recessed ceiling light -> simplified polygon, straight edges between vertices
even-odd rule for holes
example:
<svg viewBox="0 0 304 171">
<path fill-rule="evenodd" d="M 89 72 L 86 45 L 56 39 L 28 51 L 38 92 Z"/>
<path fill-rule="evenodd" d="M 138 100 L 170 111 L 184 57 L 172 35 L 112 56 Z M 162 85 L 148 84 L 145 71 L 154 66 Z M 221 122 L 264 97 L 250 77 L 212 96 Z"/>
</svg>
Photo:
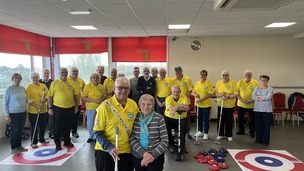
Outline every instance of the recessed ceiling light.
<svg viewBox="0 0 304 171">
<path fill-rule="evenodd" d="M 79 30 L 96 30 L 98 29 L 92 26 L 86 25 L 88 26 L 82 25 L 84 26 L 70 26 L 72 27 Z"/>
<path fill-rule="evenodd" d="M 78 11 L 71 10 L 70 13 L 70 14 L 75 15 L 82 15 L 91 14 L 90 10 Z"/>
<path fill-rule="evenodd" d="M 283 22 L 285 23 L 281 22 L 283 23 L 273 23 L 266 26 L 264 27 L 268 28 L 283 27 L 287 27 L 291 25 L 296 24 L 296 22 Z"/>
<path fill-rule="evenodd" d="M 169 25 L 169 29 L 189 29 L 191 25 L 189 24 L 183 24 L 179 25 Z"/>
</svg>

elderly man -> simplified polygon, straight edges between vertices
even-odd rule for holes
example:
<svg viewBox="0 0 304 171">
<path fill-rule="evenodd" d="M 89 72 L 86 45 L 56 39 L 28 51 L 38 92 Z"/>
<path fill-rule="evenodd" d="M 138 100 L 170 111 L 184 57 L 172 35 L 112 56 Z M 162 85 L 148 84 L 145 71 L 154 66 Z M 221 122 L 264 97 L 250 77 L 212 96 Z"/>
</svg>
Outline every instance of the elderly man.
<svg viewBox="0 0 304 171">
<path fill-rule="evenodd" d="M 174 68 L 176 77 L 175 76 L 172 80 L 174 84 L 179 86 L 181 90 L 181 94 L 187 97 L 189 101 L 189 105 L 190 103 L 190 96 L 192 92 L 193 86 L 191 79 L 187 76 L 183 74 L 183 71 L 181 67 L 179 66 Z M 191 135 L 189 134 L 190 130 L 190 115 L 188 112 L 187 125 L 187 137 L 190 139 L 192 139 Z"/>
<path fill-rule="evenodd" d="M 139 67 L 134 67 L 133 69 L 133 73 L 134 77 L 130 79 L 129 79 L 131 87 L 131 97 L 138 105 L 139 97 L 139 92 L 137 90 L 137 84 L 140 72 Z"/>
<path fill-rule="evenodd" d="M 176 148 L 174 142 L 172 134 L 172 129 L 178 130 L 178 120 L 179 116 L 177 115 L 180 115 L 181 121 L 180 139 L 181 141 L 181 149 L 184 150 L 185 148 L 185 138 L 187 130 L 187 112 L 189 109 L 189 103 L 188 98 L 184 95 L 181 94 L 181 90 L 179 86 L 175 85 L 171 87 L 171 95 L 167 97 L 165 101 L 166 107 L 165 114 L 165 118 L 167 129 L 169 141 L 169 146 L 172 148 Z M 180 114 L 177 112 L 179 111 L 185 111 Z"/>
<path fill-rule="evenodd" d="M 248 112 L 250 120 L 249 125 L 249 129 L 250 129 L 249 133 L 251 138 L 254 138 L 255 126 L 255 116 L 253 111 L 254 105 L 254 101 L 252 98 L 252 94 L 254 90 L 259 84 L 257 80 L 253 79 L 252 78 L 252 71 L 250 70 L 245 70 L 244 73 L 244 79 L 238 81 L 237 85 L 238 95 L 238 99 L 237 103 L 238 109 L 238 126 L 239 130 L 235 134 L 240 135 L 245 134 L 244 121 L 244 116 L 245 112 Z"/>
<path fill-rule="evenodd" d="M 70 134 L 72 126 L 74 116 L 79 110 L 78 106 L 77 89 L 75 88 L 73 83 L 67 80 L 68 72 L 67 68 L 61 68 L 59 72 L 59 76 L 60 78 L 52 82 L 49 90 L 48 99 L 48 113 L 53 116 L 54 136 L 54 141 L 56 145 L 56 150 L 58 151 L 62 149 L 60 140 L 62 136 L 64 139 L 64 146 L 69 147 L 75 147 L 71 142 Z"/>
<path fill-rule="evenodd" d="M 83 79 L 79 77 L 78 76 L 79 71 L 76 67 L 72 67 L 70 71 L 70 75 L 67 79 L 74 84 L 74 88 L 76 89 L 77 93 L 78 105 L 79 109 L 81 109 L 82 102 L 81 101 L 81 94 L 85 86 L 85 83 Z M 79 120 L 80 110 L 74 115 L 74 116 L 72 128 L 72 136 L 76 138 L 79 138 L 79 135 L 77 131 L 78 130 L 78 126 Z"/>
<path fill-rule="evenodd" d="M 140 96 L 144 94 L 149 94 L 154 97 L 155 93 L 156 84 L 155 83 L 155 79 L 149 75 L 150 73 L 149 69 L 148 67 L 144 67 L 143 70 L 143 76 L 141 76 L 138 78 L 137 89 L 140 93 Z"/>
<path fill-rule="evenodd" d="M 155 83 L 156 81 L 156 91 L 155 95 L 156 105 L 156 112 L 160 114 L 164 115 L 165 108 L 166 108 L 165 104 L 165 100 L 170 94 L 171 88 L 173 85 L 173 83 L 171 79 L 172 78 L 166 77 L 166 69 L 162 67 L 162 68 L 159 69 L 160 72 L 159 73 L 160 77 L 156 78 Z"/>
<path fill-rule="evenodd" d="M 153 67 L 151 70 L 152 77 L 155 79 L 158 78 L 159 71 L 158 70 L 156 67 Z"/>
<path fill-rule="evenodd" d="M 53 81 L 53 80 L 49 78 L 50 70 L 46 68 L 42 70 L 42 72 L 43 78 L 39 79 L 39 82 L 46 85 L 46 86 L 49 90 L 51 84 Z M 49 138 L 53 139 L 54 138 L 53 129 L 53 123 L 51 115 L 47 115 L 47 117 L 49 128 Z"/>
<path fill-rule="evenodd" d="M 115 68 L 111 68 L 110 71 L 110 77 L 107 78 L 104 82 L 103 86 L 105 89 L 107 98 L 109 98 L 113 96 L 113 90 L 115 81 L 117 77 L 117 69 Z"/>
<path fill-rule="evenodd" d="M 104 70 L 105 70 L 104 66 L 98 66 L 96 72 L 99 74 L 100 78 L 100 84 L 102 84 L 103 86 L 105 79 L 108 77 L 104 76 Z"/>
<path fill-rule="evenodd" d="M 134 168 L 132 160 L 131 149 L 129 142 L 129 137 L 136 117 L 139 112 L 138 106 L 133 100 L 128 98 L 130 91 L 130 83 L 127 78 L 123 77 L 118 77 L 115 81 L 114 91 L 114 95 L 110 98 L 102 103 L 97 109 L 97 114 L 95 120 L 95 124 L 94 129 L 96 137 L 97 142 L 95 148 L 95 162 L 97 171 L 105 171 L 114 170 L 115 163 L 114 161 L 118 158 L 118 170 L 123 171 L 133 171 Z M 118 149 L 115 147 L 116 143 L 115 133 L 118 128 Z"/>
</svg>

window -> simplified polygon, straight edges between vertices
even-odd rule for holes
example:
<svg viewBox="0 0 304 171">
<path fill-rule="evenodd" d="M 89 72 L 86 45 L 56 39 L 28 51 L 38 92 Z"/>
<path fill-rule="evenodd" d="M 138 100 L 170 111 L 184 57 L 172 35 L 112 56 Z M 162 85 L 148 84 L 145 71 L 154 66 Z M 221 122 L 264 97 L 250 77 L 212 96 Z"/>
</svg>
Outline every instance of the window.
<svg viewBox="0 0 304 171">
<path fill-rule="evenodd" d="M 15 73 L 19 73 L 23 76 L 22 77 L 21 85 L 25 87 L 26 86 L 31 82 L 30 77 L 31 67 L 30 69 L 31 60 L 29 55 L 7 54 L 9 53 L 0 53 L 0 58 L 1 62 L 0 67 L 0 94 L 3 94 L 5 88 L 12 84 L 11 76 Z"/>
<path fill-rule="evenodd" d="M 97 66 L 101 65 L 105 67 L 105 70 L 104 75 L 107 76 L 108 74 L 108 52 L 104 52 L 106 53 L 96 54 L 65 54 L 59 55 L 59 61 L 60 67 L 64 67 L 68 69 L 69 72 L 72 67 L 77 67 L 79 71 L 79 77 L 83 79 L 86 83 L 89 83 L 89 78 L 92 73 L 96 72 Z"/>
<path fill-rule="evenodd" d="M 159 69 L 161 67 L 167 68 L 167 62 L 149 62 L 145 63 L 139 62 L 116 62 L 117 70 L 117 74 L 122 73 L 129 79 L 133 77 L 133 68 L 135 67 L 139 67 L 140 69 L 141 74 L 139 75 L 142 75 L 142 70 L 144 67 L 148 67 L 150 70 L 151 72 L 151 68 L 155 67 Z M 151 76 L 151 73 L 150 74 Z"/>
</svg>

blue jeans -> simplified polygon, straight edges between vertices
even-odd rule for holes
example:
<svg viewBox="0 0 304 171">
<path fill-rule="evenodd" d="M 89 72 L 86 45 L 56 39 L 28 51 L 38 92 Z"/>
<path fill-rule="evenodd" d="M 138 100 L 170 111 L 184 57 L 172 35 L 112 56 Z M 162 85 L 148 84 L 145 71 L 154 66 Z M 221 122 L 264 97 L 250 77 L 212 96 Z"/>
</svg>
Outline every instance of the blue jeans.
<svg viewBox="0 0 304 171">
<path fill-rule="evenodd" d="M 86 110 L 87 124 L 87 128 L 89 132 L 89 138 L 94 139 L 96 139 L 95 134 L 94 136 L 95 131 L 93 131 L 94 124 L 95 120 L 96 112 L 97 114 L 96 109 L 94 110 Z"/>
<path fill-rule="evenodd" d="M 23 113 L 11 113 L 9 114 L 11 118 L 10 127 L 10 142 L 11 148 L 12 150 L 21 146 L 22 136 L 26 119 L 26 112 L 21 112 Z"/>
<path fill-rule="evenodd" d="M 209 128 L 209 116 L 211 108 L 212 107 L 202 108 L 199 107 L 198 110 L 198 130 L 201 132 L 205 132 L 203 133 L 208 134 Z M 203 128 L 204 125 L 204 130 Z"/>
</svg>

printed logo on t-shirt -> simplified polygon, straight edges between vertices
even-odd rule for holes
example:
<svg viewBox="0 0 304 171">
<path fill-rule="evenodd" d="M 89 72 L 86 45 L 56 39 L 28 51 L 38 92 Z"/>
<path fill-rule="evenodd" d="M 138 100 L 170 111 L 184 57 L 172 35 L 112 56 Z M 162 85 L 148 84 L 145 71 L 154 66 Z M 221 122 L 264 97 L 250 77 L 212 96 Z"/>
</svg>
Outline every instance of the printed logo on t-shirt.
<svg viewBox="0 0 304 171">
<path fill-rule="evenodd" d="M 133 119 L 134 119 L 134 114 L 133 113 L 129 113 L 127 114 L 128 118 Z"/>
</svg>

